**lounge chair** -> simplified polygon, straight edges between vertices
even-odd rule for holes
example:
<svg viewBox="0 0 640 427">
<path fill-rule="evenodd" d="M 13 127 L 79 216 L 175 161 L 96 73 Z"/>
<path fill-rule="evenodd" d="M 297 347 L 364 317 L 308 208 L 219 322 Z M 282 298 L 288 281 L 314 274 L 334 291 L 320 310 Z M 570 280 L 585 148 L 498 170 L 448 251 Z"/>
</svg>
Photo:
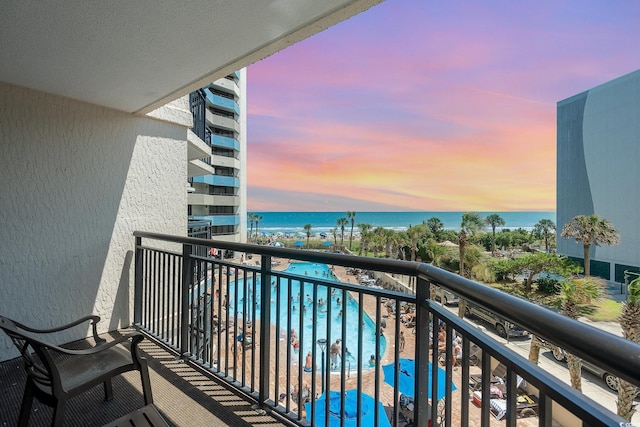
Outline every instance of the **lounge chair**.
<svg viewBox="0 0 640 427">
<path fill-rule="evenodd" d="M 101 318 L 97 316 L 87 316 L 62 327 L 38 330 L 19 323 L 0 315 L 0 327 L 11 339 L 23 358 L 27 379 L 18 422 L 18 426 L 27 426 L 34 396 L 43 403 L 54 408 L 52 426 L 62 426 L 67 400 L 100 384 L 104 386 L 105 400 L 111 400 L 113 396 L 111 379 L 124 372 L 136 370 L 140 372 L 145 405 L 153 404 L 149 375 L 146 360 L 139 355 L 138 344 L 143 340 L 143 335 L 137 332 L 128 333 L 108 343 L 97 335 L 97 324 Z M 91 320 L 95 346 L 89 349 L 81 350 L 69 349 L 67 345 L 55 345 L 41 338 L 42 334 L 49 334 L 62 331 L 81 324 Z M 118 344 L 130 342 L 130 349 Z"/>
<path fill-rule="evenodd" d="M 492 375 L 490 381 L 493 390 L 499 390 L 502 392 L 503 388 L 506 394 L 506 389 L 503 384 L 506 384 L 507 367 L 502 363 L 499 363 L 494 369 L 491 374 Z M 474 391 L 480 390 L 482 383 L 482 375 L 478 374 L 470 375 L 470 388 Z M 526 381 L 518 375 L 517 377 L 516 388 L 521 391 L 526 385 Z"/>
</svg>

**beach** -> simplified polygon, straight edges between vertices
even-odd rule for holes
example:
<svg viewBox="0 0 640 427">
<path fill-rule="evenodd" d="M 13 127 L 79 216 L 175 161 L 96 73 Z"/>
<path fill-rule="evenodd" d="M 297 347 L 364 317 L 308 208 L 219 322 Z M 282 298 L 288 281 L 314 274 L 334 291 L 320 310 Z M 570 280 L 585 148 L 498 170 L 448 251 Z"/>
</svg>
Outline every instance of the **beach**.
<svg viewBox="0 0 640 427">
<path fill-rule="evenodd" d="M 338 218 L 346 218 L 346 212 L 256 212 L 261 218 L 257 225 L 254 224 L 253 232 L 263 237 L 271 235 L 281 235 L 290 238 L 300 237 L 306 239 L 305 225 L 311 225 L 311 235 L 315 236 L 320 233 L 326 233 L 328 239 L 333 239 L 332 230 L 337 229 L 339 241 L 342 228 L 337 223 Z M 354 235 L 359 232 L 358 224 L 370 224 L 373 228 L 381 227 L 398 231 L 403 231 L 414 225 L 420 224 L 432 217 L 440 219 L 445 229 L 459 229 L 463 212 L 413 211 L 403 211 L 401 212 L 357 212 L 354 221 Z M 520 212 L 478 212 L 483 218 L 494 213 L 500 215 L 505 221 L 505 225 L 497 228 L 498 231 L 502 229 L 510 229 L 514 230 L 520 228 L 531 230 L 542 219 L 549 219 L 556 223 L 556 213 L 543 211 L 522 211 Z M 351 230 L 351 221 L 345 227 L 345 243 Z M 251 225 L 247 223 L 247 232 L 251 232 Z"/>
</svg>

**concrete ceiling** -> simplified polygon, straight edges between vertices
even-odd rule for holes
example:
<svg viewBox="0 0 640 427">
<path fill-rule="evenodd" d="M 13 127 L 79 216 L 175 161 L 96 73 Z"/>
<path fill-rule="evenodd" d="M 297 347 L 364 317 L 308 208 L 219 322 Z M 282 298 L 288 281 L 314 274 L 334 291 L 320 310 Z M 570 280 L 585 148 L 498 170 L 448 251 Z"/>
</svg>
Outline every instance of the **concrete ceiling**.
<svg viewBox="0 0 640 427">
<path fill-rule="evenodd" d="M 31 0 L 1 0 L 0 5 L 0 81 L 43 91 L 123 111 L 143 114 L 228 74 L 251 64 L 313 34 L 369 8 L 383 0 L 183 0 L 65 0 L 51 1 Z"/>
</svg>

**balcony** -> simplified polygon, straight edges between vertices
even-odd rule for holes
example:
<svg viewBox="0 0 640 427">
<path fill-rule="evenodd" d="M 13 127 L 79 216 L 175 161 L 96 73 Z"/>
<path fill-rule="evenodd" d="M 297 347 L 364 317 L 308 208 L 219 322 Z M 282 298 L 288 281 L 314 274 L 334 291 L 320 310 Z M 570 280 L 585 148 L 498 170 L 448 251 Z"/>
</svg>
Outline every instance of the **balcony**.
<svg viewBox="0 0 640 427">
<path fill-rule="evenodd" d="M 638 385 L 640 346 L 509 295 L 424 264 L 354 256 L 176 237 L 136 232 L 134 324 L 167 347 L 171 353 L 223 383 L 282 421 L 302 425 L 321 422 L 346 404 L 348 390 L 369 394 L 379 405 L 371 405 L 374 419 L 388 419 L 393 426 L 411 420 L 417 425 L 437 424 L 442 425 L 494 425 L 497 413 L 488 403 L 479 407 L 471 403 L 493 395 L 491 373 L 499 364 L 505 365 L 504 410 L 500 417 L 509 425 L 524 422 L 534 425 L 619 425 L 620 417 L 573 389 L 464 320 L 432 301 L 436 285 L 455 293 L 470 302 L 480 304 L 545 339 Z M 415 359 L 415 381 L 409 393 L 430 405 L 406 405 L 407 388 L 391 379 L 381 366 L 392 366 L 398 379 L 401 359 Z M 404 276 L 412 286 L 398 285 L 398 291 L 359 285 L 352 274 L 358 270 L 373 272 L 381 277 Z M 308 396 L 322 396 L 324 390 L 339 391 L 331 409 L 310 397 L 305 405 L 296 404 Z M 316 263 L 316 270 L 329 266 L 323 274 L 295 273 L 296 261 Z M 206 256 L 213 244 L 220 252 L 235 252 L 237 258 L 221 259 Z M 331 356 L 329 347 L 339 337 L 344 351 L 344 359 Z M 461 337 L 460 354 L 454 366 L 455 347 L 451 344 L 454 333 Z M 523 394 L 536 404 L 533 412 L 521 410 Z M 444 346 L 430 344 L 438 341 L 438 325 L 442 325 L 447 338 Z M 519 379 L 525 379 L 527 386 L 518 386 Z M 175 251 L 166 250 L 166 245 L 175 245 Z M 294 330 L 296 345 L 290 344 Z M 374 368 L 368 365 L 372 354 Z M 340 282 L 333 274 L 340 272 Z M 432 397 L 430 389 L 439 391 Z M 318 302 L 323 298 L 326 309 Z"/>
<path fill-rule="evenodd" d="M 236 115 L 240 115 L 239 107 L 236 101 L 232 99 L 222 97 L 222 96 L 212 93 L 208 90 L 205 90 L 206 98 L 209 104 L 235 113 Z"/>
<path fill-rule="evenodd" d="M 224 129 L 233 131 L 240 134 L 240 127 L 237 121 L 232 118 L 225 117 L 215 114 L 208 110 L 205 112 L 206 122 L 209 127 L 216 127 Z"/>
<path fill-rule="evenodd" d="M 214 134 L 211 137 L 211 144 L 215 146 L 232 149 L 238 151 L 239 151 L 240 147 L 240 143 L 236 139 L 229 137 Z"/>
<path fill-rule="evenodd" d="M 219 167 L 226 167 L 231 168 L 240 169 L 240 160 L 233 157 L 217 155 L 211 155 L 211 161 L 212 165 Z"/>
<path fill-rule="evenodd" d="M 240 204 L 240 200 L 239 196 L 231 195 L 204 194 L 196 193 L 189 193 L 188 196 L 188 205 L 213 206 L 237 206 Z"/>
<path fill-rule="evenodd" d="M 227 78 L 223 78 L 217 80 L 210 85 L 214 87 L 219 87 L 228 91 L 232 93 L 237 96 L 241 93 L 237 83 L 232 79 Z M 239 72 L 234 72 L 235 75 L 239 76 Z M 237 76 L 236 79 L 240 79 Z"/>
<path fill-rule="evenodd" d="M 433 301 L 436 285 L 495 312 L 543 338 L 640 386 L 640 346 L 498 291 L 425 264 L 390 260 L 136 232 L 135 236 L 134 326 L 149 336 L 143 347 L 152 369 L 152 385 L 159 410 L 174 425 L 262 424 L 277 425 L 321 425 L 335 413 L 346 422 L 353 415 L 367 410 L 372 424 L 362 421 L 359 425 L 408 425 L 462 425 L 617 426 L 623 420 L 597 402 L 575 390 L 482 331 Z M 114 385 L 116 401 L 103 404 L 99 388 L 76 402 L 69 419 L 76 425 L 99 425 L 143 405 L 136 378 Z M 22 380 L 13 360 L 0 365 L 0 383 L 7 400 L 9 424 L 18 414 Z M 503 365 L 503 399 L 494 399 L 493 375 Z M 408 386 L 400 379 L 406 372 L 401 359 L 415 360 L 413 383 Z M 211 247 L 220 253 L 235 253 L 235 258 L 208 257 Z M 329 405 L 323 406 L 321 396 L 328 391 L 337 392 Z M 48 412 L 42 411 L 31 420 L 45 426 Z M 331 344 L 341 338 L 339 356 L 331 355 Z M 406 397 L 410 394 L 429 404 L 411 405 Z M 349 406 L 348 399 L 353 393 L 362 405 Z M 453 343 L 454 334 L 460 337 L 459 357 Z M 362 271 L 379 279 L 357 279 Z M 431 345 L 439 341 L 439 325 L 445 337 L 442 345 Z M 501 400 L 502 412 L 495 410 L 492 400 Z M 360 400 L 367 393 L 373 400 Z M 474 402 L 492 402 L 478 407 Z"/>
<path fill-rule="evenodd" d="M 219 186 L 234 187 L 236 188 L 240 186 L 240 179 L 232 176 L 214 175 L 206 175 L 204 176 L 197 176 L 193 178 L 194 182 L 202 183 L 210 185 Z"/>
<path fill-rule="evenodd" d="M 239 214 L 220 214 L 200 215 L 192 215 L 191 218 L 198 220 L 203 220 L 210 221 L 213 226 L 239 225 Z"/>
</svg>

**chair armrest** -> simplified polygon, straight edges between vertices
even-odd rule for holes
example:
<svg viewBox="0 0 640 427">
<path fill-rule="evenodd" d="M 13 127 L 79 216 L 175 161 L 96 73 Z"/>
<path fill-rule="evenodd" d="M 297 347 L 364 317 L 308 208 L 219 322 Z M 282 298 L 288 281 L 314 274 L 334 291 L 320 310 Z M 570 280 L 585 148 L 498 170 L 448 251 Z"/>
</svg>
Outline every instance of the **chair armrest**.
<svg viewBox="0 0 640 427">
<path fill-rule="evenodd" d="M 110 342 L 106 342 L 106 340 L 102 339 L 105 343 L 88 349 L 80 350 L 76 350 L 70 349 L 47 343 L 44 343 L 48 349 L 61 353 L 69 355 L 89 355 L 98 353 L 121 343 L 131 340 L 131 351 L 137 358 L 137 346 L 145 337 L 139 332 L 131 332 L 123 335 Z"/>
<path fill-rule="evenodd" d="M 57 327 L 46 329 L 36 329 L 19 323 L 14 321 L 17 326 L 22 329 L 28 331 L 32 333 L 39 333 L 43 334 L 50 333 L 60 332 L 81 324 L 87 321 L 91 321 L 93 337 L 95 341 L 96 345 L 103 343 L 107 340 L 99 337 L 97 330 L 97 324 L 100 320 L 100 317 L 96 315 L 88 315 L 65 325 Z"/>
</svg>

